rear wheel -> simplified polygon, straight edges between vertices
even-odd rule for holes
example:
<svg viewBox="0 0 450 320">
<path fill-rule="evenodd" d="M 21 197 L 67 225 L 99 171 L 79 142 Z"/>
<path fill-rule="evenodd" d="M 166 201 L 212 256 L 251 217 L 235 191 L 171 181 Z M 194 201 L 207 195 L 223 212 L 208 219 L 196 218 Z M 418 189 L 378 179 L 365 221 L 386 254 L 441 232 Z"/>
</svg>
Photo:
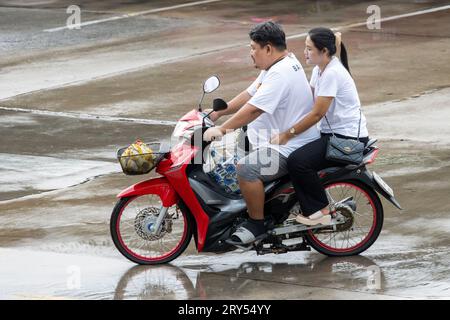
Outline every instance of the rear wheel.
<svg viewBox="0 0 450 320">
<path fill-rule="evenodd" d="M 168 208 L 159 233 L 154 233 L 153 228 L 157 220 L 162 205 L 159 196 L 155 195 L 143 195 L 134 197 L 122 198 L 118 201 L 111 215 L 110 228 L 113 241 L 118 250 L 127 258 L 136 263 L 149 265 L 166 263 L 178 257 L 188 246 L 192 236 L 192 228 L 191 217 L 189 214 L 182 211 L 176 205 Z"/>
<path fill-rule="evenodd" d="M 381 202 L 377 194 L 370 188 L 366 185 L 357 181 L 342 181 L 326 185 L 325 188 L 329 196 L 334 203 L 352 197 L 352 202 L 347 205 L 339 206 L 336 210 L 337 214 L 345 218 L 345 223 L 336 226 L 336 230 L 328 229 L 323 229 L 309 230 L 306 236 L 309 243 L 314 249 L 323 254 L 330 256 L 346 256 L 357 255 L 368 249 L 377 239 L 381 231 L 383 223 L 383 210 Z"/>
</svg>

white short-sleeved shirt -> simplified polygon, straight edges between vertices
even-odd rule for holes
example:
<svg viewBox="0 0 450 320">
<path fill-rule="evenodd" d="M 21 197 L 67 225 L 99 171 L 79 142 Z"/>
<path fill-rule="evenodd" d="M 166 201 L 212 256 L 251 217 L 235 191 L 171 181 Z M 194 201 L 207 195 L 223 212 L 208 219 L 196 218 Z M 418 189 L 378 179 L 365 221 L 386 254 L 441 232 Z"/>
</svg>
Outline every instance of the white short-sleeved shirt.
<svg viewBox="0 0 450 320">
<path fill-rule="evenodd" d="M 276 150 L 286 157 L 298 148 L 306 144 L 319 138 L 320 134 L 316 126 L 314 126 L 302 133 L 290 139 L 286 145 L 276 145 L 270 144 L 270 140 L 273 135 L 282 132 L 287 131 L 297 123 L 312 110 L 313 103 L 313 99 L 310 87 L 304 71 L 300 63 L 297 59 L 294 54 L 290 53 L 286 57 L 273 65 L 267 70 L 263 70 L 258 77 L 250 86 L 246 91 L 253 97 L 247 102 L 265 112 L 248 125 L 248 138 L 254 149 L 262 147 L 269 147 Z"/>
<path fill-rule="evenodd" d="M 357 137 L 360 118 L 360 111 L 361 105 L 355 83 L 349 72 L 345 68 L 337 57 L 333 57 L 321 75 L 318 65 L 313 69 L 310 84 L 314 91 L 314 97 L 322 96 L 325 97 L 333 97 L 333 99 L 326 116 L 334 133 L 352 137 Z M 366 125 L 366 118 L 361 111 L 361 120 L 360 137 L 368 137 L 368 131 Z M 318 125 L 320 131 L 326 133 L 331 133 L 330 129 L 324 117 Z"/>
</svg>

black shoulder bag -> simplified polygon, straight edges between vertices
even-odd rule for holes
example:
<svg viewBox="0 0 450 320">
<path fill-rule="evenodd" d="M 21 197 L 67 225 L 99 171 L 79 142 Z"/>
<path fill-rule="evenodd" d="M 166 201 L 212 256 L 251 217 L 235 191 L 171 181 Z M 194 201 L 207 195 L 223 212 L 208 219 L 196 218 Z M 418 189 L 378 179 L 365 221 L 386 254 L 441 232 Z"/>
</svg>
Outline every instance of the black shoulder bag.
<svg viewBox="0 0 450 320">
<path fill-rule="evenodd" d="M 365 144 L 359 140 L 360 136 L 361 116 L 361 109 L 360 112 L 360 116 L 357 140 L 337 137 L 334 133 L 326 116 L 325 118 L 332 134 L 327 144 L 326 156 L 325 156 L 327 160 L 338 162 L 345 164 L 360 164 L 363 160 L 363 153 L 365 148 Z"/>
</svg>

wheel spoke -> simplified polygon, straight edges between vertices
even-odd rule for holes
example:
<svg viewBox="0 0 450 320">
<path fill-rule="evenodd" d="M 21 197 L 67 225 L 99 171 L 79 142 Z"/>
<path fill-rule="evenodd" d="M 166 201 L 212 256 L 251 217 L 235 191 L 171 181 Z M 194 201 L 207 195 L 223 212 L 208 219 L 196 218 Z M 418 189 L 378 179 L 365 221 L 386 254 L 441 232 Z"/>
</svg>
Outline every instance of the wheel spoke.
<svg viewBox="0 0 450 320">
<path fill-rule="evenodd" d="M 327 233 L 320 233 L 320 231 L 310 231 L 310 235 L 316 239 L 319 244 L 323 244 L 327 249 L 336 251 L 343 250 L 350 251 L 362 245 L 362 243 L 366 242 L 374 226 L 376 210 L 368 194 L 358 187 L 350 183 L 344 182 L 340 183 L 336 183 L 326 188 L 328 198 L 332 199 L 333 203 L 339 202 L 348 197 L 348 195 L 352 196 L 357 209 L 354 211 L 344 207 L 340 213 L 346 215 L 346 222 L 342 225 L 337 225 L 338 231 Z"/>
</svg>

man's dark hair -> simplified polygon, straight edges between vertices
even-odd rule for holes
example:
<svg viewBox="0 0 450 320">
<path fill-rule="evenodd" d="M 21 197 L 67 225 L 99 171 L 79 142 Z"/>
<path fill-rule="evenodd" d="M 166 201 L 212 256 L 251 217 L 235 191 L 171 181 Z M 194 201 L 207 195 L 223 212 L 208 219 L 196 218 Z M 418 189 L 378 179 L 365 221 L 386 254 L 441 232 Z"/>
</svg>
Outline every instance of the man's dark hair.
<svg viewBox="0 0 450 320">
<path fill-rule="evenodd" d="M 267 21 L 269 22 L 264 22 L 257 25 L 250 31 L 249 35 L 252 40 L 257 43 L 262 47 L 268 44 L 270 44 L 278 50 L 281 51 L 286 50 L 287 46 L 286 45 L 286 39 L 284 31 L 280 25 L 271 21 Z"/>
</svg>

